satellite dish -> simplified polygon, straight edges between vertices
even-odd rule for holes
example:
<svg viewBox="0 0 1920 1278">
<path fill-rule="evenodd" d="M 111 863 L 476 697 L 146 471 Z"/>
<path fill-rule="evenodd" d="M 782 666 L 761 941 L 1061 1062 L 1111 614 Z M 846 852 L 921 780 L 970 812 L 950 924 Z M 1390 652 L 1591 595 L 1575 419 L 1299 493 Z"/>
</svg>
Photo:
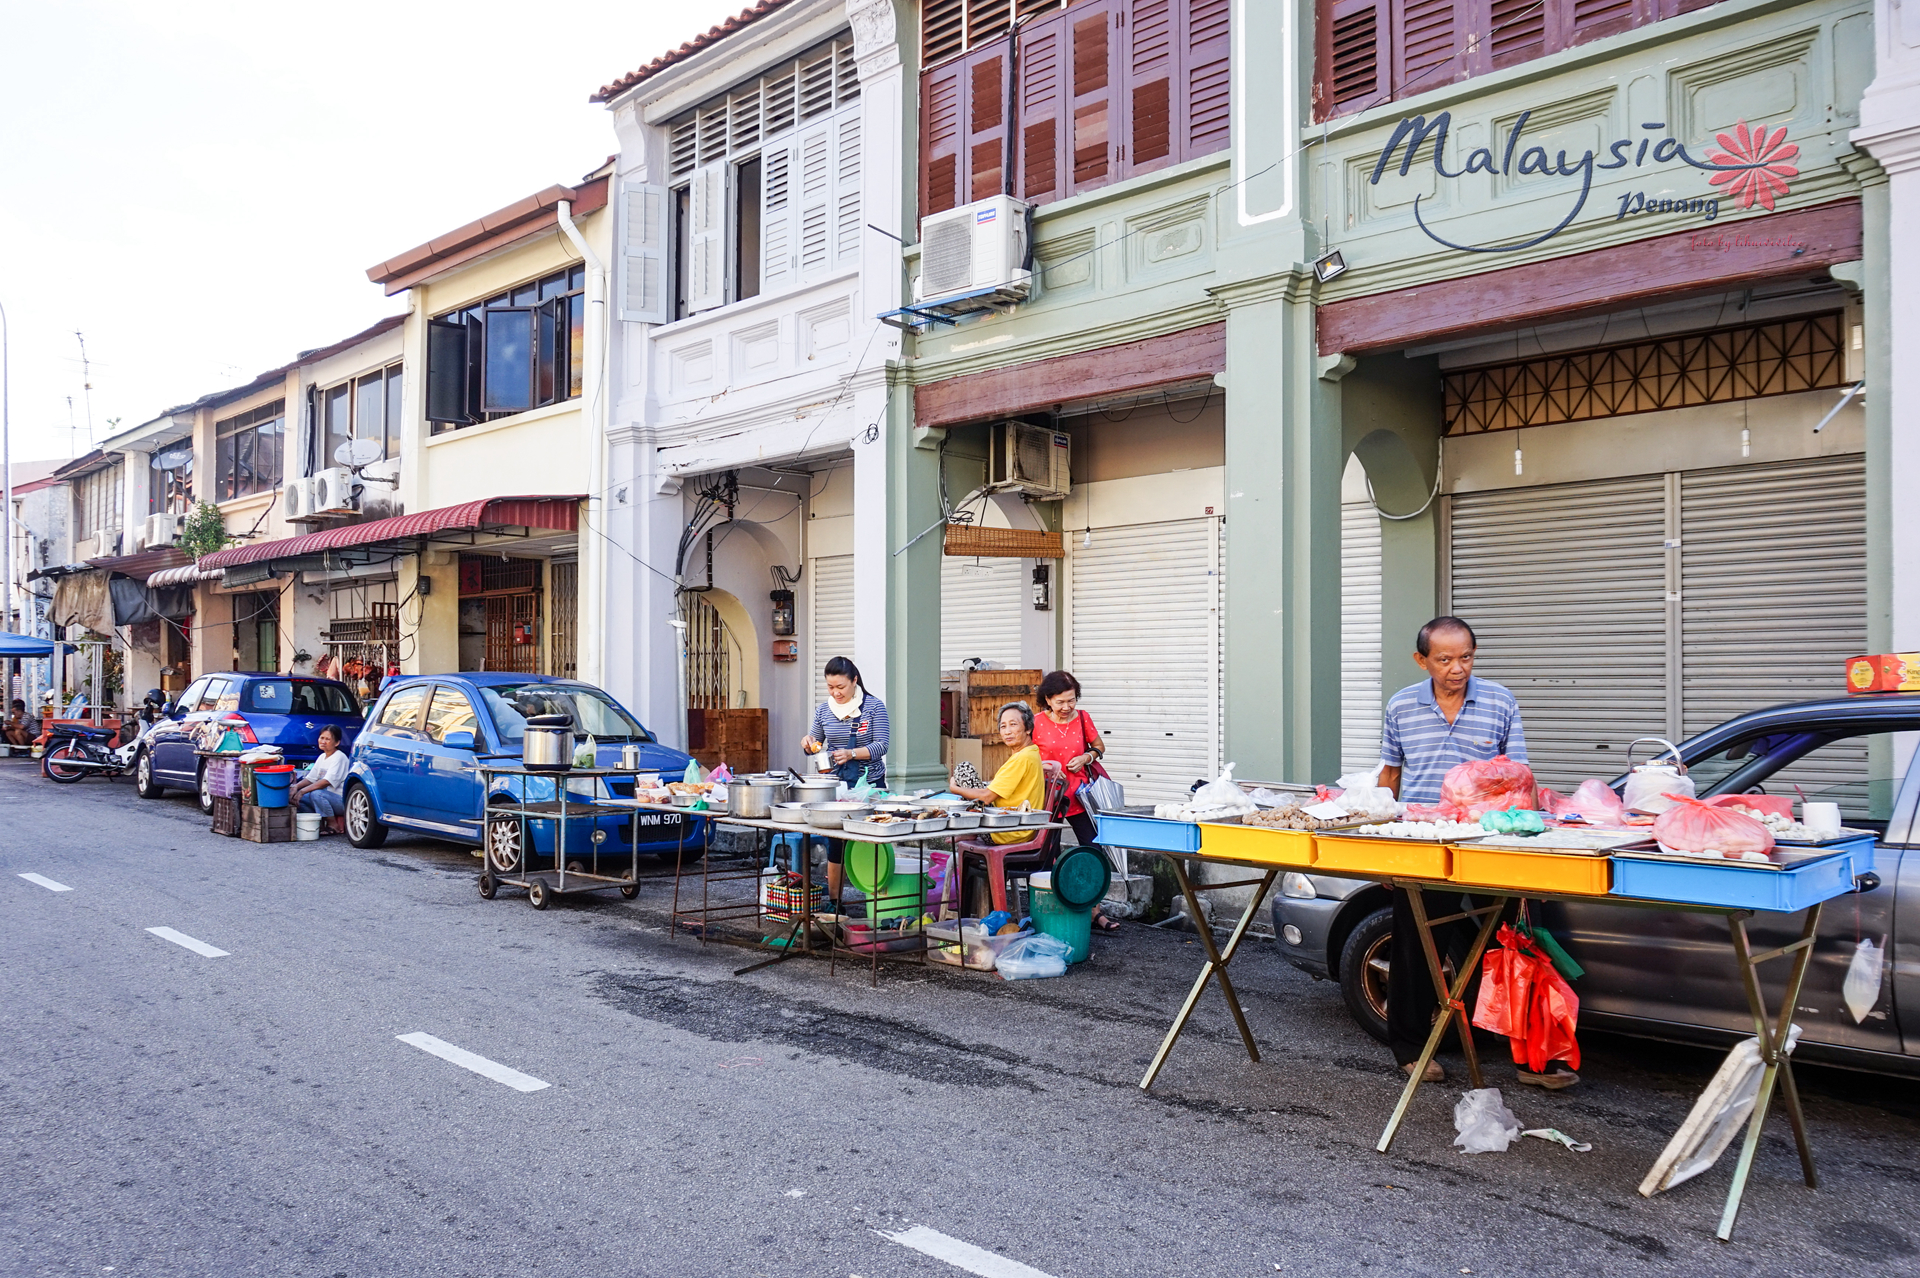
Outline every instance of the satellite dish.
<svg viewBox="0 0 1920 1278">
<path fill-rule="evenodd" d="M 357 439 L 342 444 L 334 450 L 334 460 L 339 465 L 351 468 L 357 468 L 381 459 L 383 447 L 379 441 L 368 439 Z"/>
<path fill-rule="evenodd" d="M 155 454 L 152 461 L 154 468 L 164 470 L 177 470 L 189 463 L 192 458 L 191 445 L 174 448 Z"/>
</svg>

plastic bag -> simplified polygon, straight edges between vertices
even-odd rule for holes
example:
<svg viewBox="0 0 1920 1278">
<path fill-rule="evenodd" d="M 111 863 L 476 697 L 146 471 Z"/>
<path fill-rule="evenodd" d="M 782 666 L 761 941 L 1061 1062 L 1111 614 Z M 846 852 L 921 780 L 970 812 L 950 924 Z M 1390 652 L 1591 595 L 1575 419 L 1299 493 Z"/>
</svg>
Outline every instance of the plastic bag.
<svg viewBox="0 0 1920 1278">
<path fill-rule="evenodd" d="M 590 769 L 597 766 L 597 742 L 592 735 L 588 734 L 584 741 L 575 746 L 572 765 L 577 768 Z"/>
<path fill-rule="evenodd" d="M 1087 812 L 1116 811 L 1125 806 L 1124 788 L 1102 768 L 1097 774 L 1090 776 L 1077 792 L 1077 797 Z"/>
<path fill-rule="evenodd" d="M 1195 792 L 1187 806 L 1194 809 L 1219 809 L 1231 812 L 1251 812 L 1257 810 L 1257 806 L 1253 799 L 1233 781 L 1232 775 L 1234 764 L 1228 763 L 1217 779 L 1202 786 Z"/>
<path fill-rule="evenodd" d="M 1562 820 L 1575 815 L 1596 826 L 1620 826 L 1625 824 L 1625 807 L 1620 797 L 1601 780 L 1589 779 L 1582 782 L 1571 796 L 1563 796 L 1546 787 L 1539 789 L 1539 806 L 1549 815 Z"/>
<path fill-rule="evenodd" d="M 1385 766 L 1383 762 L 1367 772 L 1353 774 L 1339 779 L 1335 784 L 1340 793 L 1331 799 L 1345 814 L 1371 814 L 1398 813 L 1399 805 L 1392 791 L 1379 785 L 1379 774 Z"/>
<path fill-rule="evenodd" d="M 1520 1121 L 1505 1105 L 1501 1092 L 1497 1087 L 1466 1091 L 1455 1107 L 1454 1116 L 1457 1135 L 1453 1143 L 1467 1153 L 1504 1152 L 1521 1133 Z"/>
<path fill-rule="evenodd" d="M 1753 794 L 1722 794 L 1702 801 L 1715 807 L 1744 808 L 1754 813 L 1776 815 L 1790 821 L 1794 819 L 1793 800 L 1788 796 Z"/>
<path fill-rule="evenodd" d="M 1487 760 L 1471 760 L 1455 765 L 1443 778 L 1441 789 L 1441 806 L 1456 808 L 1468 820 L 1475 820 L 1486 811 L 1511 808 L 1533 808 L 1535 804 L 1535 778 L 1529 767 L 1502 754 Z"/>
<path fill-rule="evenodd" d="M 1507 1037 L 1514 1062 L 1538 1073 L 1551 1061 L 1560 1060 L 1577 1070 L 1581 1058 L 1576 1035 L 1579 1002 L 1568 983 L 1538 946 L 1506 924 L 1498 932 L 1499 948 L 1487 954 L 1483 963 L 1483 978 L 1472 1024 Z"/>
<path fill-rule="evenodd" d="M 1652 828 L 1656 840 L 1665 847 L 1678 852 L 1713 853 L 1732 859 L 1765 855 L 1773 850 L 1774 838 L 1770 830 L 1758 820 L 1732 808 L 1720 807 L 1688 797 L 1671 796 L 1676 802 L 1656 818 Z"/>
<path fill-rule="evenodd" d="M 1489 811 L 1481 815 L 1480 823 L 1484 829 L 1494 833 L 1520 835 L 1545 833 L 1546 827 L 1540 813 L 1529 809 L 1516 808 Z"/>
<path fill-rule="evenodd" d="M 1072 947 L 1066 942 L 1045 934 L 1036 934 L 1015 941 L 1000 952 L 995 967 L 1007 981 L 1065 976 Z"/>
<path fill-rule="evenodd" d="M 723 762 L 715 767 L 712 772 L 707 775 L 707 781 L 715 785 L 723 785 L 733 780 L 733 775 L 727 765 Z M 589 737 L 590 743 L 593 738 Z"/>
<path fill-rule="evenodd" d="M 1881 986 L 1885 952 L 1869 938 L 1858 942 L 1843 982 L 1843 998 L 1849 1012 L 1857 1024 L 1862 1023 L 1877 1003 Z"/>
<path fill-rule="evenodd" d="M 1693 798 L 1696 793 L 1694 783 L 1688 775 L 1675 746 L 1661 738 L 1641 738 L 1630 744 L 1629 752 L 1642 741 L 1653 741 L 1667 747 L 1666 762 L 1659 761 L 1663 756 L 1658 755 L 1647 763 L 1631 766 L 1623 792 L 1623 803 L 1627 810 L 1656 816 L 1668 810 L 1678 798 Z"/>
<path fill-rule="evenodd" d="M 1764 1069 L 1756 1038 L 1746 1038 L 1734 1046 L 1638 1188 L 1640 1195 L 1650 1197 L 1709 1170 L 1740 1132 L 1753 1110 Z M 1785 1052 L 1791 1056 L 1802 1031 L 1796 1024 L 1789 1026 Z"/>
</svg>

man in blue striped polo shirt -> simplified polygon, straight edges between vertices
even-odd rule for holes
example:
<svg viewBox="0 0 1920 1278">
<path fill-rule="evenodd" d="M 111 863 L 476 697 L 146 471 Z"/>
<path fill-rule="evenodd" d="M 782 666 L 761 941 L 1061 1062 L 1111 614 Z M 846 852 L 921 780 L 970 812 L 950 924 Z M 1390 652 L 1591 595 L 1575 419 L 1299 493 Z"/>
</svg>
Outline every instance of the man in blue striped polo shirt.
<svg viewBox="0 0 1920 1278">
<path fill-rule="evenodd" d="M 1458 617 L 1442 616 L 1427 623 L 1417 634 L 1415 660 L 1430 678 L 1397 692 L 1387 703 L 1383 725 L 1381 782 L 1405 802 L 1437 804 L 1445 774 L 1458 763 L 1504 755 L 1520 763 L 1527 760 L 1520 710 L 1513 694 L 1503 686 L 1472 676 L 1477 640 L 1470 626 Z M 1410 1073 L 1422 1052 L 1438 1006 L 1407 892 L 1393 891 L 1393 930 L 1387 1001 L 1388 1043 L 1402 1069 Z M 1579 1081 L 1563 1063 L 1555 1062 L 1539 1075 L 1521 1069 L 1520 1081 L 1555 1090 Z M 1456 896 L 1428 893 L 1424 898 L 1429 918 L 1458 913 Z M 1462 924 L 1435 929 L 1435 946 L 1442 951 L 1467 944 Z M 1427 1081 L 1444 1081 L 1445 1073 L 1436 1061 L 1428 1063 Z"/>
</svg>

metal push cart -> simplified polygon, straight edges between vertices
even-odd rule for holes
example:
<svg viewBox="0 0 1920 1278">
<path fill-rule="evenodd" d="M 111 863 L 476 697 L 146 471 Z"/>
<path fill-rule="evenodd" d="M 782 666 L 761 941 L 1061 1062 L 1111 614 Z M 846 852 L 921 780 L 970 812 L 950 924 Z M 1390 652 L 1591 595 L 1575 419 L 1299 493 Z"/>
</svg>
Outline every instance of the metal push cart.
<svg viewBox="0 0 1920 1278">
<path fill-rule="evenodd" d="M 544 911 L 555 897 L 616 889 L 629 901 L 639 892 L 639 815 L 633 802 L 571 793 L 570 782 L 581 778 L 598 784 L 609 777 L 636 777 L 640 769 L 580 768 L 563 772 L 530 770 L 523 766 L 476 764 L 486 798 L 479 890 L 482 898 L 493 900 L 500 886 L 524 887 L 530 905 Z M 601 857 L 606 833 L 595 826 L 586 859 L 568 858 L 568 822 L 588 821 L 615 814 L 628 817 L 629 860 L 624 877 L 615 872 L 616 856 Z M 539 858 L 529 822 L 547 821 L 552 832 L 552 869 L 534 869 L 531 864 Z M 523 778 L 512 803 L 497 803 L 492 783 L 499 777 Z M 529 799 L 527 780 L 543 778 L 553 782 L 553 799 Z"/>
</svg>

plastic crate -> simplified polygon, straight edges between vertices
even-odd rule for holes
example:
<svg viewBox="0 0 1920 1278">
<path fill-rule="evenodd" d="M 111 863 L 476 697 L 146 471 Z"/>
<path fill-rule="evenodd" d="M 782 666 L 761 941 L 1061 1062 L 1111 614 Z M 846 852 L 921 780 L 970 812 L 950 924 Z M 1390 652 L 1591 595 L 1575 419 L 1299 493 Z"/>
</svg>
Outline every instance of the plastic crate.
<svg viewBox="0 0 1920 1278">
<path fill-rule="evenodd" d="M 217 798 L 234 798 L 239 796 L 241 783 L 241 765 L 237 759 L 216 758 L 208 761 L 206 767 L 209 792 Z"/>
<path fill-rule="evenodd" d="M 1201 823 L 1200 828 L 1200 852 L 1203 856 L 1257 864 L 1308 867 L 1315 864 L 1315 842 L 1312 832 L 1239 824 Z"/>
<path fill-rule="evenodd" d="M 1097 818 L 1097 840 L 1101 845 L 1135 850 L 1180 853 L 1193 853 L 1199 851 L 1201 844 L 1200 827 L 1195 823 L 1121 813 L 1100 813 Z"/>
<path fill-rule="evenodd" d="M 1611 894 L 1653 900 L 1790 913 L 1854 890 L 1854 876 L 1872 867 L 1870 839 L 1863 864 L 1857 861 L 1858 853 L 1843 848 L 1790 868 L 1766 869 L 1731 861 L 1721 865 L 1692 861 L 1616 856 Z"/>
<path fill-rule="evenodd" d="M 1473 844 L 1451 844 L 1452 862 L 1450 881 L 1464 885 L 1525 890 L 1557 894 L 1608 895 L 1612 880 L 1610 860 L 1606 855 L 1567 855 L 1500 847 L 1480 847 Z"/>
<path fill-rule="evenodd" d="M 215 796 L 213 800 L 212 821 L 211 829 L 214 834 L 237 837 L 240 833 L 240 820 L 241 804 L 237 798 Z"/>
<path fill-rule="evenodd" d="M 1314 836 L 1315 868 L 1328 873 L 1347 871 L 1366 874 L 1446 881 L 1451 867 L 1451 846 L 1443 843 L 1399 838 L 1323 834 Z"/>
</svg>

